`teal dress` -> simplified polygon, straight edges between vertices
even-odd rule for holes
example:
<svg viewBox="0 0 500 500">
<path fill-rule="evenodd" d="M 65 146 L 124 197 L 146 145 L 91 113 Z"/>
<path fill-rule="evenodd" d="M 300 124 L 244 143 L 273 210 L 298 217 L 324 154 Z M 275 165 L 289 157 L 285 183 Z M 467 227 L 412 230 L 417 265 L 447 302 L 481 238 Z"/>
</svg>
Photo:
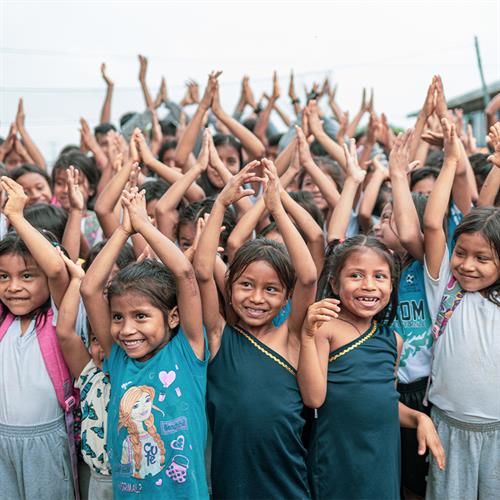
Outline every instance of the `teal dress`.
<svg viewBox="0 0 500 500">
<path fill-rule="evenodd" d="M 220 349 L 213 361 L 209 364 L 207 394 L 209 419 L 213 436 L 211 471 L 213 499 L 268 499 L 272 498 L 301 499 L 310 497 L 307 481 L 306 454 L 301 438 L 304 425 L 303 406 L 296 377 L 296 370 L 282 357 L 246 331 L 226 325 L 222 337 Z"/>
<path fill-rule="evenodd" d="M 314 499 L 380 499 L 387 500 L 400 498 L 400 431 L 398 407 L 399 395 L 396 390 L 394 369 L 397 358 L 397 347 L 394 332 L 388 328 L 379 326 L 375 322 L 370 329 L 354 341 L 330 353 L 326 402 L 317 411 L 317 415 L 313 422 L 310 452 L 308 460 L 310 483 Z"/>
</svg>

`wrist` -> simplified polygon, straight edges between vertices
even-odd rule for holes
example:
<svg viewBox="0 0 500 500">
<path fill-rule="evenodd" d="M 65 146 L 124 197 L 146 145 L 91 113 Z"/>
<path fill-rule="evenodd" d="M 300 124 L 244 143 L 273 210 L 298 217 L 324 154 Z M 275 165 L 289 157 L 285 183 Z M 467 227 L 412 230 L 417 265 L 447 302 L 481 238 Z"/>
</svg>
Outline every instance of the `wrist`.
<svg viewBox="0 0 500 500">
<path fill-rule="evenodd" d="M 69 214 L 82 215 L 84 211 L 84 208 L 70 206 L 69 210 Z"/>
<path fill-rule="evenodd" d="M 300 99 L 295 96 L 293 97 L 291 97 L 291 104 L 293 105 L 300 104 Z"/>
</svg>

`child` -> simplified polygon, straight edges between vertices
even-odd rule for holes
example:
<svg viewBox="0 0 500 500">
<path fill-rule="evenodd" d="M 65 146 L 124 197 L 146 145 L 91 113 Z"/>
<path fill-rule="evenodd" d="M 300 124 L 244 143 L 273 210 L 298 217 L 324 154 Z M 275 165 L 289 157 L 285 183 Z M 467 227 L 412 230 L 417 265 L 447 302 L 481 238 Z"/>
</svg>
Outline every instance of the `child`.
<svg viewBox="0 0 500 500">
<path fill-rule="evenodd" d="M 102 370 L 102 365 L 104 354 L 95 336 L 90 333 L 90 347 L 88 351 L 83 341 L 76 333 L 75 327 L 80 301 L 79 286 L 85 274 L 82 268 L 67 257 L 60 251 L 61 256 L 66 264 L 70 278 L 70 282 L 60 307 L 56 331 L 61 349 L 72 376 L 76 379 L 75 387 L 80 390 L 81 426 L 81 450 L 84 461 L 90 467 L 90 480 L 88 492 L 88 498 L 95 500 L 112 500 L 112 487 L 109 463 L 106 447 L 107 425 L 107 412 L 110 395 L 110 380 Z"/>
<path fill-rule="evenodd" d="M 433 333 L 435 339 L 429 400 L 433 405 L 431 413 L 451 466 L 444 472 L 437 469 L 434 459 L 430 464 L 427 498 L 434 499 L 473 498 L 498 498 L 500 494 L 500 399 L 498 395 L 498 382 L 500 378 L 500 344 L 498 335 L 500 320 L 500 209 L 492 207 L 477 209 L 466 215 L 455 231 L 455 245 L 451 259 L 446 248 L 446 240 L 442 224 L 461 152 L 455 127 L 444 118 L 441 122 L 443 127 L 445 160 L 428 202 L 424 217 L 425 239 L 426 293 L 431 314 L 436 320 Z"/>
<path fill-rule="evenodd" d="M 399 273 L 399 265 L 385 245 L 371 237 L 355 236 L 335 246 L 325 265 L 320 281 L 326 283 L 328 298 L 311 306 L 303 326 L 298 374 L 299 385 L 305 404 L 312 408 L 318 408 L 313 422 L 309 464 L 309 473 L 313 498 L 339 498 L 346 499 L 373 498 L 396 499 L 400 497 L 400 474 L 399 425 L 417 428 L 419 440 L 419 453 L 424 453 L 427 446 L 437 455 L 440 466 L 444 466 L 444 459 L 436 432 L 429 417 L 423 413 L 411 410 L 400 403 L 394 382 L 398 359 L 401 352 L 402 338 L 387 327 L 396 314 Z"/>
<path fill-rule="evenodd" d="M 178 248 L 152 225 L 146 213 L 144 194 L 135 190 L 123 192 L 122 202 L 125 207 L 123 221 L 91 265 L 82 283 L 81 290 L 91 325 L 106 356 L 112 387 L 108 415 L 108 450 L 112 473 L 114 498 L 135 498 L 138 492 L 146 497 L 208 498 L 204 467 L 204 452 L 206 437 L 205 394 L 208 353 L 205 343 L 201 318 L 201 304 L 197 285 L 191 265 Z M 148 259 L 120 270 L 112 279 L 107 288 L 107 301 L 103 297 L 106 281 L 116 258 L 129 237 L 135 231 L 141 234 L 154 252 L 169 268 Z"/>
<path fill-rule="evenodd" d="M 208 411 L 213 437 L 212 460 L 212 489 L 214 498 L 309 498 L 304 448 L 301 437 L 304 425 L 303 406 L 296 380 L 300 329 L 307 306 L 313 301 L 316 287 L 316 268 L 306 245 L 281 204 L 279 182 L 274 164 L 265 160 L 250 163 L 234 176 L 218 196 L 200 239 L 195 256 L 195 268 L 201 289 L 204 321 L 207 331 L 212 358 L 209 368 L 208 393 Z M 253 190 L 242 188 L 245 183 L 258 181 L 251 168 L 264 167 L 265 179 L 264 200 L 280 231 L 289 254 L 282 245 L 270 240 L 252 240 L 245 243 L 236 253 L 227 273 L 228 321 L 222 316 L 214 270 L 219 236 L 225 209 L 242 197 L 253 194 Z M 293 295 L 290 316 L 276 328 L 273 321 Z"/>
<path fill-rule="evenodd" d="M 57 498 L 74 499 L 76 490 L 76 457 L 74 442 L 72 413 L 75 401 L 72 391 L 72 382 L 58 346 L 55 329 L 57 310 L 69 282 L 65 265 L 51 241 L 31 226 L 22 215 L 27 198 L 21 186 L 8 177 L 1 177 L 1 185 L 9 197 L 3 211 L 16 232 L 9 233 L 0 243 L 0 480 L 3 498 L 53 500 Z"/>
</svg>

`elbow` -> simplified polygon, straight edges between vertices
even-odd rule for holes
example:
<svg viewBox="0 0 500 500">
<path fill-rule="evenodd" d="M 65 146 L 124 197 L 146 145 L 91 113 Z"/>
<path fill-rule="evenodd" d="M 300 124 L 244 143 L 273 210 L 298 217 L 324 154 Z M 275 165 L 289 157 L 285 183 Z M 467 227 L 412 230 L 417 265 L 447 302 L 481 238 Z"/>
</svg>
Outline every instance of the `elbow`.
<svg viewBox="0 0 500 500">
<path fill-rule="evenodd" d="M 184 155 L 178 154 L 176 151 L 174 158 L 175 163 L 176 167 L 181 168 L 183 168 L 186 164 L 186 158 Z"/>
<path fill-rule="evenodd" d="M 313 390 L 302 388 L 300 382 L 299 378 L 299 385 L 302 398 L 304 405 L 310 408 L 316 409 L 321 407 L 324 403 L 326 398 L 326 386 L 318 390 Z"/>
<path fill-rule="evenodd" d="M 197 262 L 196 256 L 195 254 L 194 265 L 194 270 L 195 276 L 197 281 L 201 283 L 205 283 L 213 279 L 213 271 L 209 266 L 204 263 Z"/>
</svg>

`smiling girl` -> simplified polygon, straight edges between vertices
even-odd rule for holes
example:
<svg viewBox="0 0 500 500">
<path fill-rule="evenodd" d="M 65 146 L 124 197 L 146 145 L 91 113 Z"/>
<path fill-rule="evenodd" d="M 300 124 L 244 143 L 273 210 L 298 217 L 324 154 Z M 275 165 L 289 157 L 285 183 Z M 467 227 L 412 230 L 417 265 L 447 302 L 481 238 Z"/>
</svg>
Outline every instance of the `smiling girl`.
<svg viewBox="0 0 500 500">
<path fill-rule="evenodd" d="M 176 498 L 208 498 L 204 466 L 204 452 L 206 436 L 205 393 L 208 356 L 201 319 L 201 301 L 191 264 L 178 248 L 152 225 L 146 211 L 144 193 L 123 191 L 122 202 L 125 208 L 123 221 L 91 265 L 83 281 L 81 290 L 91 325 L 104 351 L 111 381 L 111 395 L 108 419 L 108 449 L 112 473 L 114 498 L 135 498 L 138 492 L 149 498 L 161 497 Z M 140 233 L 165 265 L 149 259 L 129 265 L 116 273 L 105 290 L 107 278 L 120 251 L 133 231 Z"/>
</svg>

